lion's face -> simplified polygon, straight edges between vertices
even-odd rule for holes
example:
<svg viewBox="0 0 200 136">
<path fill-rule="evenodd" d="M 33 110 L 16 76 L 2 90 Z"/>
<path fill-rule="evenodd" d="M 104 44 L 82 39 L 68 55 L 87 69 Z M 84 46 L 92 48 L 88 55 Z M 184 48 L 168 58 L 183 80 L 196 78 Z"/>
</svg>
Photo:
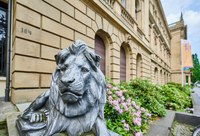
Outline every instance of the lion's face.
<svg viewBox="0 0 200 136">
<path fill-rule="evenodd" d="M 95 108 L 99 115 L 103 118 L 103 114 L 104 106 L 106 100 L 105 89 L 106 91 L 104 76 L 100 70 L 99 65 L 100 57 L 93 52 L 88 49 L 85 43 L 77 41 L 66 49 L 61 50 L 55 57 L 56 57 L 57 68 L 56 69 L 52 76 L 52 79 L 50 91 L 50 97 L 49 101 L 59 112 L 67 117 L 73 117 L 83 115 L 92 109 L 90 108 Z"/>
<path fill-rule="evenodd" d="M 67 103 L 74 103 L 80 100 L 83 96 L 86 91 L 87 91 L 88 87 L 88 83 L 90 82 L 91 78 L 91 71 L 92 71 L 91 67 L 87 62 L 86 58 L 82 55 L 77 56 L 73 55 L 72 55 L 68 57 L 60 67 L 59 72 L 58 85 L 61 95 L 63 101 Z"/>
</svg>

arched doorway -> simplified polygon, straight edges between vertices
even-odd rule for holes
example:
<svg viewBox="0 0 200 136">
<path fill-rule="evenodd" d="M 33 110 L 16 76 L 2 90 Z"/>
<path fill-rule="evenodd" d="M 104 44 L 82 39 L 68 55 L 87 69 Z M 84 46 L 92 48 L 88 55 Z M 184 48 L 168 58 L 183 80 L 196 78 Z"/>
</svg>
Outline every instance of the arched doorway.
<svg viewBox="0 0 200 136">
<path fill-rule="evenodd" d="M 160 84 L 163 84 L 163 79 L 162 70 L 160 70 Z"/>
<path fill-rule="evenodd" d="M 120 52 L 120 83 L 122 81 L 126 81 L 126 54 L 125 50 L 121 45 Z"/>
<path fill-rule="evenodd" d="M 104 75 L 105 75 L 105 71 L 106 73 L 105 68 L 106 59 L 105 55 L 106 51 L 105 48 L 105 44 L 103 40 L 100 36 L 96 35 L 95 36 L 95 53 L 101 56 L 100 64 L 100 68 Z"/>
<path fill-rule="evenodd" d="M 154 70 L 154 83 L 157 84 L 158 82 L 158 71 L 157 66 Z"/>
<path fill-rule="evenodd" d="M 139 78 L 142 76 L 142 58 L 141 54 L 138 54 L 136 58 L 136 77 Z"/>
<path fill-rule="evenodd" d="M 163 77 L 164 75 L 163 80 L 163 84 L 166 84 L 166 73 L 164 71 L 164 73 Z"/>
</svg>

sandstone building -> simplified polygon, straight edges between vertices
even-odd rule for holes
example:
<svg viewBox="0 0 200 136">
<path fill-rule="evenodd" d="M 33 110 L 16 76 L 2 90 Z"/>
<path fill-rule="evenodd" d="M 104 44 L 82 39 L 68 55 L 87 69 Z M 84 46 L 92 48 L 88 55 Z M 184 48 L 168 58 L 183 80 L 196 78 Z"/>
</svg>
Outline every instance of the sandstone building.
<svg viewBox="0 0 200 136">
<path fill-rule="evenodd" d="M 171 81 L 174 82 L 182 84 L 183 81 L 183 84 L 191 84 L 191 74 L 189 69 L 185 70 L 182 68 L 184 68 L 183 64 L 182 64 L 184 60 L 183 59 L 183 55 L 181 47 L 183 46 L 181 42 L 183 42 L 180 40 L 187 39 L 187 27 L 184 23 L 184 21 L 182 15 L 182 13 L 180 19 L 180 20 L 176 22 L 169 25 L 169 28 L 172 36 L 171 43 Z M 191 59 L 190 61 L 192 61 Z M 190 56 L 191 58 L 191 55 Z"/>
<path fill-rule="evenodd" d="M 143 78 L 148 79 L 157 84 L 163 84 L 171 81 L 171 43 L 172 35 L 168 26 L 160 0 L 13 0 L 12 12 L 11 57 L 11 101 L 15 103 L 19 103 L 31 101 L 39 94 L 48 89 L 50 84 L 51 74 L 55 68 L 54 55 L 61 49 L 65 48 L 75 40 L 80 39 L 86 42 L 94 51 L 102 56 L 101 68 L 106 77 L 111 78 L 114 82 L 118 83 L 123 80 L 128 81 L 135 78 Z M 7 0 L 1 0 L 0 15 L 4 7 L 6 12 Z M 5 80 L 5 74 L 1 73 L 0 81 Z M 5 60 L 2 60 L 2 69 L 6 70 L 5 65 Z M 5 54 L 6 50 L 0 52 Z"/>
</svg>

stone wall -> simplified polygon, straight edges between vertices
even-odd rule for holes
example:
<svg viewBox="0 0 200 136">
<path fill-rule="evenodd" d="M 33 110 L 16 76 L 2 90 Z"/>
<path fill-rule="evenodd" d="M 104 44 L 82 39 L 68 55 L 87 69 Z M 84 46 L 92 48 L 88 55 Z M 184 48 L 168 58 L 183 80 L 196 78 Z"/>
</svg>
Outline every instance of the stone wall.
<svg viewBox="0 0 200 136">
<path fill-rule="evenodd" d="M 48 89 L 50 84 L 51 74 L 55 68 L 54 56 L 59 50 L 67 47 L 75 40 L 80 39 L 86 42 L 92 50 L 95 48 L 94 39 L 96 34 L 104 40 L 106 47 L 106 77 L 111 78 L 114 82 L 119 83 L 120 81 L 120 47 L 123 46 L 126 52 L 127 70 L 127 81 L 136 77 L 136 66 L 137 64 L 136 59 L 138 54 L 142 57 L 141 65 L 141 77 L 154 81 L 154 71 L 155 67 L 158 68 L 159 72 L 157 72 L 162 74 L 157 76 L 160 82 L 154 82 L 161 84 L 165 83 L 169 81 L 168 76 L 170 76 L 170 72 L 169 59 L 165 58 L 161 58 L 159 52 L 155 53 L 153 51 L 154 45 L 151 45 L 148 36 L 149 21 L 148 10 L 148 1 L 143 2 L 143 6 L 146 5 L 147 9 L 144 9 L 142 14 L 144 18 L 145 22 L 142 23 L 142 28 L 139 27 L 136 20 L 127 12 L 123 8 L 121 4 L 116 0 L 114 5 L 103 0 L 87 1 L 89 0 L 16 0 L 14 4 L 14 9 L 13 16 L 14 20 L 13 24 L 12 67 L 12 92 L 11 96 L 12 102 L 17 103 L 27 102 L 31 101 L 41 93 Z M 165 73 L 165 78 L 163 77 Z"/>
<path fill-rule="evenodd" d="M 171 81 L 174 82 L 182 84 L 182 79 L 181 68 L 182 66 L 181 61 L 181 39 L 187 39 L 187 26 L 185 26 L 184 21 L 185 20 L 180 20 L 170 25 L 170 31 L 172 36 L 171 43 L 171 54 L 172 52 L 171 59 Z M 191 75 L 190 71 L 184 71 L 183 76 L 183 83 L 186 84 L 186 76 L 188 76 L 188 83 L 190 86 L 191 82 Z"/>
</svg>

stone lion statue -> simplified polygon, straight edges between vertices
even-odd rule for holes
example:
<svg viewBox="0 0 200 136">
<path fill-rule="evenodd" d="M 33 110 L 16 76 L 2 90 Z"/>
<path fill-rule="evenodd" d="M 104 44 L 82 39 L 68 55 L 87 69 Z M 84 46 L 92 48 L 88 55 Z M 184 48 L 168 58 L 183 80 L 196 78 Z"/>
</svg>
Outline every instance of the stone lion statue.
<svg viewBox="0 0 200 136">
<path fill-rule="evenodd" d="M 55 57 L 57 66 L 55 70 L 52 75 L 50 89 L 36 98 L 31 104 L 24 112 L 22 115 L 18 116 L 16 123 L 17 128 L 20 135 L 29 136 L 39 136 L 37 135 L 50 136 L 62 132 L 66 133 L 69 136 L 78 136 L 83 134 L 92 130 L 96 136 L 117 136 L 119 135 L 108 130 L 104 122 L 104 106 L 106 102 L 106 84 L 102 73 L 99 67 L 100 56 L 96 55 L 96 54 L 89 50 L 85 43 L 77 39 L 69 48 L 61 50 Z"/>
</svg>

